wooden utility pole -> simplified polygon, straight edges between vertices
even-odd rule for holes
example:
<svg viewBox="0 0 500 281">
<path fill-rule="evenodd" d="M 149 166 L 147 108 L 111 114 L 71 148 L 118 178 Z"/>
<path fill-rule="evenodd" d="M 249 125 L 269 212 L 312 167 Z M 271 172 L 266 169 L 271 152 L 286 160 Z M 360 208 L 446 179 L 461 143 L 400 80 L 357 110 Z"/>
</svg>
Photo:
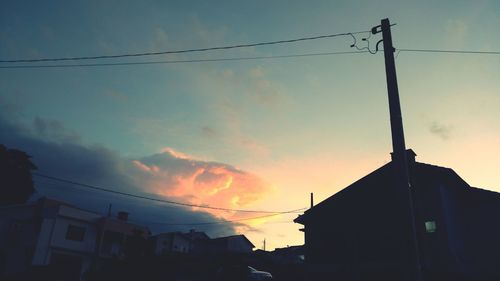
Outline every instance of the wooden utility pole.
<svg viewBox="0 0 500 281">
<path fill-rule="evenodd" d="M 414 246 L 415 262 L 415 281 L 422 281 L 422 272 L 417 234 L 416 230 L 414 208 L 411 183 L 410 181 L 408 163 L 405 144 L 402 117 L 399 96 L 394 56 L 395 49 L 392 44 L 391 25 L 388 19 L 382 19 L 380 25 L 372 28 L 372 34 L 382 33 L 384 52 L 386 76 L 389 103 L 391 130 L 392 135 L 393 157 L 392 161 L 397 179 L 397 183 L 407 191 L 408 195 L 409 211 L 411 230 L 411 234 Z"/>
</svg>

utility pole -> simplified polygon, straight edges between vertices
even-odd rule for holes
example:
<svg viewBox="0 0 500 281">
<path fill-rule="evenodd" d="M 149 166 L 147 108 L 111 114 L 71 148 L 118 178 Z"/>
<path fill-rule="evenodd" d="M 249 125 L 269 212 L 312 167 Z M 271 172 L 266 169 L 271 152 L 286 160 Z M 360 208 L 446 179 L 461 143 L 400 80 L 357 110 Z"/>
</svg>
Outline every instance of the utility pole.
<svg viewBox="0 0 500 281">
<path fill-rule="evenodd" d="M 414 246 L 415 262 L 415 281 L 422 281 L 422 271 L 417 234 L 416 230 L 414 208 L 407 156 L 406 151 L 402 118 L 399 96 L 394 56 L 395 49 L 392 44 L 391 27 L 390 21 L 386 18 L 381 20 L 381 25 L 372 28 L 372 34 L 382 33 L 384 51 L 386 78 L 388 93 L 393 150 L 392 159 L 395 173 L 397 177 L 397 183 L 407 191 L 408 195 L 409 211 L 411 230 L 411 234 Z"/>
<path fill-rule="evenodd" d="M 264 237 L 263 244 L 263 249 L 265 252 L 266 248 L 266 240 Z"/>
</svg>

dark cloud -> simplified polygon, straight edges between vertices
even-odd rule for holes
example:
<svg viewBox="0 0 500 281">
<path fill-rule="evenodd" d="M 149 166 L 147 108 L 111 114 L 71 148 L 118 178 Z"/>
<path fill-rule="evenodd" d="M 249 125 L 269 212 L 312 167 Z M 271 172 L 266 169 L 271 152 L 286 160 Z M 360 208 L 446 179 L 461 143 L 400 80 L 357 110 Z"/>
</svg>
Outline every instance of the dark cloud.
<svg viewBox="0 0 500 281">
<path fill-rule="evenodd" d="M 260 194 L 265 192 L 265 184 L 257 177 L 226 164 L 200 161 L 168 149 L 160 153 L 136 159 L 131 159 L 124 157 L 114 150 L 98 145 L 83 145 L 76 133 L 66 129 L 61 123 L 37 117 L 32 124 L 27 125 L 16 118 L 8 119 L 15 114 L 6 115 L 4 110 L 0 115 L 0 142 L 11 148 L 21 149 L 31 155 L 40 173 L 119 191 L 185 202 L 200 203 L 204 200 L 209 204 L 227 207 L 238 207 L 258 199 Z M 130 219 L 147 225 L 155 232 L 177 230 L 185 231 L 194 228 L 205 231 L 212 236 L 228 235 L 235 233 L 235 228 L 242 224 L 222 224 L 191 226 L 187 225 L 177 226 L 167 224 L 199 223 L 221 221 L 220 217 L 229 218 L 220 213 L 210 213 L 200 209 L 196 210 L 152 201 L 142 200 L 71 185 L 42 178 L 34 177 L 39 196 L 45 195 L 52 198 L 66 201 L 79 207 L 106 214 L 109 203 L 112 204 L 114 213 L 121 210 L 130 212 Z"/>
<path fill-rule="evenodd" d="M 34 130 L 38 137 L 47 139 L 55 141 L 67 142 L 71 142 L 76 143 L 80 142 L 80 136 L 76 132 L 68 130 L 59 122 L 54 120 L 47 120 L 37 117 L 36 117 L 33 124 Z"/>
<path fill-rule="evenodd" d="M 449 138 L 450 136 L 452 131 L 452 127 L 447 125 L 442 124 L 437 122 L 432 122 L 429 126 L 429 131 L 433 134 L 439 137 L 444 140 L 450 139 Z"/>
</svg>

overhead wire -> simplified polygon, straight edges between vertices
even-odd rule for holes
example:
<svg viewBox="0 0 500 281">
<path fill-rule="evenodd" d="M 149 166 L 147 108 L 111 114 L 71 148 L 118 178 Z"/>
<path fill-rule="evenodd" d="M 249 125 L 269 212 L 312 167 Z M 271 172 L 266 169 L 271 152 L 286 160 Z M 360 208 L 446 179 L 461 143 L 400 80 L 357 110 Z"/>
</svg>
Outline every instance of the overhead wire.
<svg viewBox="0 0 500 281">
<path fill-rule="evenodd" d="M 353 44 L 350 45 L 351 48 L 355 48 L 359 51 L 368 52 L 371 54 L 375 54 L 378 52 L 378 48 L 374 51 L 371 50 L 370 45 L 370 40 L 372 33 L 370 32 L 367 37 L 362 38 L 362 41 L 365 41 L 367 45 L 364 47 L 359 47 L 357 44 L 357 38 L 353 35 L 355 34 L 348 34 L 352 37 L 353 41 Z M 365 50 L 367 51 L 362 51 Z"/>
<path fill-rule="evenodd" d="M 295 209 L 287 211 L 283 211 L 275 213 L 265 215 L 236 219 L 229 220 L 211 221 L 200 222 L 184 223 L 174 223 L 162 221 L 154 221 L 136 220 L 134 219 L 128 220 L 135 223 L 146 224 L 160 225 L 169 226 L 199 226 L 208 225 L 229 224 L 239 222 L 252 220 L 273 217 L 281 215 L 295 214 L 300 212 L 308 208 L 298 208 L 300 209 Z M 43 183 L 42 188 L 55 188 L 60 189 L 60 186 L 51 185 L 47 185 L 47 183 Z M 85 211 L 100 215 L 104 215 L 103 212 L 99 212 L 92 210 L 87 209 L 83 209 Z M 279 222 L 273 222 L 276 223 L 290 223 L 293 221 L 281 221 Z M 270 222 L 266 222 L 267 225 Z"/>
<path fill-rule="evenodd" d="M 464 50 L 455 50 L 435 49 L 413 49 L 403 48 L 399 48 L 395 50 L 397 50 L 401 52 L 408 52 L 429 53 L 440 53 L 461 54 L 472 54 L 491 55 L 500 55 L 500 51 L 484 51 Z"/>
<path fill-rule="evenodd" d="M 251 217 L 238 219 L 226 220 L 215 221 L 209 222 L 204 222 L 182 223 L 175 223 L 155 221 L 150 221 L 130 219 L 128 220 L 135 223 L 148 224 L 158 225 L 173 226 L 198 226 L 207 225 L 228 224 L 238 222 L 271 217 L 277 216 L 279 215 L 294 214 L 301 211 L 307 208 L 300 208 L 298 209 L 292 210 L 278 213 Z M 82 209 L 84 211 L 103 216 L 105 215 L 104 212 L 100 212 L 93 210 L 86 209 Z M 43 188 L 60 188 L 59 186 L 55 186 L 43 184 Z M 291 223 L 294 221 L 280 221 L 278 222 L 271 222 L 274 223 Z M 270 224 L 267 221 L 266 224 Z"/>
<path fill-rule="evenodd" d="M 305 209 L 306 208 L 299 208 L 301 209 L 291 210 L 289 211 L 272 214 L 260 216 L 251 217 L 238 219 L 228 220 L 224 220 L 213 222 L 206 222 L 184 223 L 176 223 L 158 222 L 144 221 L 140 220 L 136 220 L 136 222 L 148 224 L 162 225 L 173 226 L 193 226 L 208 225 L 221 224 L 232 223 L 251 220 L 266 218 L 286 214 L 292 214 Z"/>
<path fill-rule="evenodd" d="M 257 210 L 238 209 L 230 208 L 216 207 L 207 205 L 203 205 L 186 203 L 151 197 L 140 195 L 119 191 L 114 190 L 93 185 L 82 183 L 71 180 L 61 178 L 39 173 L 37 172 L 33 172 L 32 175 L 39 177 L 53 180 L 70 184 L 84 187 L 106 192 L 147 200 L 188 207 L 207 209 L 226 211 L 232 212 L 253 213 L 262 213 L 275 214 L 297 212 L 306 208 L 289 211 L 279 211 Z"/>
<path fill-rule="evenodd" d="M 0 63 L 25 63 L 57 61 L 67 61 L 88 60 L 107 59 L 132 57 L 154 56 L 159 55 L 174 54 L 198 52 L 202 52 L 218 50 L 223 50 L 271 45 L 297 42 L 331 38 L 342 36 L 348 36 L 352 34 L 366 33 L 370 31 L 359 31 L 355 32 L 341 33 L 314 36 L 283 40 L 272 41 L 253 43 L 222 46 L 202 48 L 198 48 L 179 50 L 169 51 L 149 52 L 133 53 L 110 55 L 84 56 L 72 57 L 47 58 L 29 59 L 15 59 L 7 60 L 9 59 L 0 60 Z"/>
<path fill-rule="evenodd" d="M 309 53 L 296 54 L 263 56 L 243 57 L 223 58 L 201 59 L 173 60 L 150 61 L 130 62 L 101 63 L 83 64 L 57 64 L 35 65 L 12 65 L 4 66 L 0 65 L 0 69 L 24 69 L 28 68 L 32 69 L 43 68 L 60 68 L 83 67 L 91 67 L 114 66 L 123 66 L 144 65 L 167 64 L 192 63 L 214 62 L 231 61 L 257 60 L 268 59 L 275 59 L 292 58 L 303 57 L 324 56 L 367 53 L 369 51 L 342 51 L 340 52 L 331 52 Z"/>
<path fill-rule="evenodd" d="M 158 225 L 173 226 L 193 226 L 212 225 L 233 223 L 237 222 L 246 221 L 271 217 L 282 215 L 292 214 L 296 214 L 296 213 L 304 210 L 308 208 L 301 208 L 297 209 L 271 214 L 237 219 L 227 220 L 213 221 L 186 223 L 177 223 L 154 221 L 137 220 L 133 219 L 128 220 L 135 223 L 148 224 Z M 93 210 L 78 208 L 87 212 L 91 212 L 91 213 L 103 216 L 105 212 L 100 212 Z M 59 189 L 62 187 L 44 183 L 42 186 L 43 189 L 48 188 L 55 188 Z M 279 222 L 271 222 L 274 223 L 290 223 L 293 221 L 281 221 Z M 266 224 L 270 224 L 267 221 Z"/>
<path fill-rule="evenodd" d="M 68 68 L 91 67 L 122 66 L 149 65 L 162 64 L 200 63 L 211 62 L 237 61 L 254 60 L 277 59 L 322 56 L 342 55 L 355 54 L 362 54 L 369 53 L 374 54 L 377 52 L 370 50 L 368 46 L 361 48 L 354 44 L 354 46 L 352 46 L 361 51 L 348 51 L 330 52 L 308 53 L 282 55 L 259 56 L 247 57 L 220 58 L 202 59 L 170 60 L 150 61 L 128 62 L 100 63 L 78 64 L 56 64 L 34 65 L 0 65 L 0 69 L 32 69 L 55 68 Z M 396 58 L 402 52 L 427 53 L 438 53 L 461 54 L 495 55 L 500 55 L 500 51 L 477 51 L 455 50 L 422 49 L 402 49 L 396 48 Z"/>
</svg>

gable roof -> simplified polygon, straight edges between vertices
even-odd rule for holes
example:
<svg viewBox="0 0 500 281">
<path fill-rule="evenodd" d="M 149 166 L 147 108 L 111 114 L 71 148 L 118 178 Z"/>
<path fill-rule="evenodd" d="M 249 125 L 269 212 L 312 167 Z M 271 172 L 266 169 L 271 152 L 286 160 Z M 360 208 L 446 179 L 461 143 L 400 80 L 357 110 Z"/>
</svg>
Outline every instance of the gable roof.
<svg viewBox="0 0 500 281">
<path fill-rule="evenodd" d="M 234 235 L 222 237 L 212 239 L 210 240 L 216 243 L 219 242 L 225 243 L 224 242 L 231 239 L 242 239 L 254 248 L 255 246 L 246 236 L 241 234 L 242 235 Z"/>
<path fill-rule="evenodd" d="M 318 204 L 297 217 L 293 222 L 304 224 L 308 218 L 329 208 L 335 205 L 339 202 L 353 195 L 359 191 L 366 191 L 366 188 L 373 188 L 382 189 L 393 184 L 393 162 L 389 162 L 343 189 Z M 448 188 L 455 188 L 471 190 L 472 188 L 451 169 L 444 167 L 423 163 L 410 161 L 409 169 L 412 187 L 418 189 L 430 186 L 442 185 Z"/>
</svg>

